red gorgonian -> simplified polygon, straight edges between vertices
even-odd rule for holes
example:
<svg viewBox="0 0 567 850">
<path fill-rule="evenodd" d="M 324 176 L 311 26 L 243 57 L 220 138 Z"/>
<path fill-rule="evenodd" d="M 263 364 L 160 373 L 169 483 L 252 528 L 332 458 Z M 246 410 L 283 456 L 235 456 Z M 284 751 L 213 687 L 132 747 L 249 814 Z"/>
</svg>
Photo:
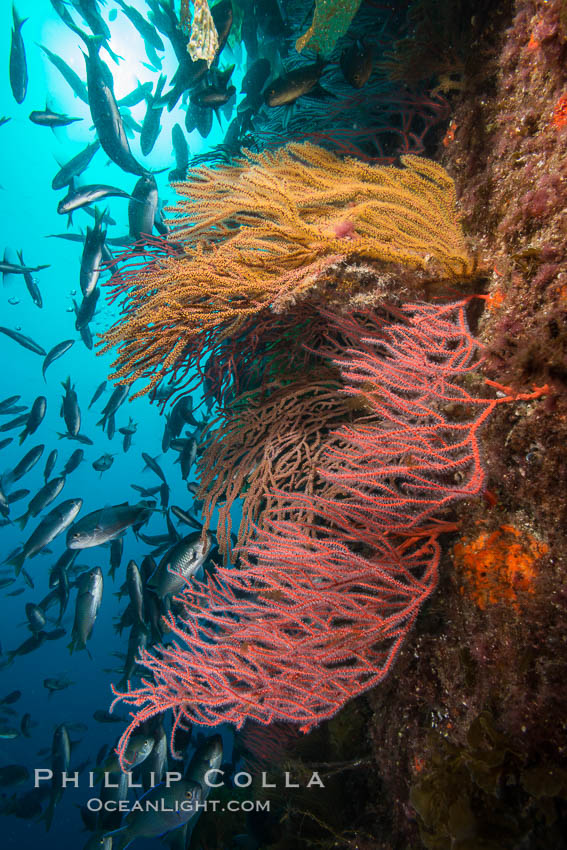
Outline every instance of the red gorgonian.
<svg viewBox="0 0 567 850">
<path fill-rule="evenodd" d="M 179 599 L 183 613 L 168 619 L 174 642 L 141 653 L 140 662 L 152 675 L 138 688 L 115 696 L 137 709 L 117 748 L 122 757 L 133 729 L 153 715 L 172 709 L 174 717 L 173 731 L 186 721 L 212 726 L 225 722 L 240 728 L 247 719 L 263 724 L 279 721 L 295 724 L 305 732 L 336 713 L 347 701 L 379 683 L 387 675 L 420 610 L 436 586 L 441 553 L 439 534 L 456 527 L 444 518 L 445 509 L 457 500 L 482 493 L 484 480 L 479 431 L 497 405 L 513 400 L 537 398 L 546 388 L 519 395 L 489 380 L 493 398 L 478 397 L 472 388 L 483 383 L 478 373 L 478 344 L 467 327 L 466 300 L 450 304 L 408 303 L 400 307 L 332 318 L 340 337 L 359 342 L 347 349 L 326 351 L 341 371 L 345 393 L 358 399 L 366 414 L 340 431 L 342 448 L 330 447 L 327 455 L 334 470 L 320 474 L 340 485 L 342 494 L 332 499 L 299 493 L 281 495 L 299 510 L 308 504 L 313 521 L 290 519 L 265 520 L 241 555 L 241 568 L 221 567 L 203 583 L 188 583 Z"/>
</svg>

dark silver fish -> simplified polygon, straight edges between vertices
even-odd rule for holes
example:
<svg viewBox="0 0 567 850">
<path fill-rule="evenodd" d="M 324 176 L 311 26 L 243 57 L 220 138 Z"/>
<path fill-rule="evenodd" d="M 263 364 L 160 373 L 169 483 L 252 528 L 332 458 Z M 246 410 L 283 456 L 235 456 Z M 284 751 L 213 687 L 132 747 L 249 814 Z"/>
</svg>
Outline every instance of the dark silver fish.
<svg viewBox="0 0 567 850">
<path fill-rule="evenodd" d="M 208 771 L 217 770 L 221 767 L 223 755 L 223 745 L 221 735 L 216 734 L 207 738 L 205 742 L 198 748 L 192 757 L 185 774 L 186 778 L 198 783 L 203 787 L 203 797 L 205 800 L 210 792 L 211 788 L 206 781 L 206 775 Z"/>
<path fill-rule="evenodd" d="M 145 242 L 147 237 L 151 236 L 158 207 L 158 192 L 156 180 L 152 175 L 146 175 L 139 179 L 132 193 L 132 197 L 128 205 L 129 235 L 134 241 Z"/>
<path fill-rule="evenodd" d="M 41 126 L 45 126 L 53 128 L 67 126 L 71 124 L 82 120 L 82 118 L 76 118 L 70 117 L 64 114 L 56 113 L 46 107 L 45 110 L 35 110 L 30 113 L 29 117 L 30 121 Z"/>
<path fill-rule="evenodd" d="M 365 43 L 364 40 L 357 40 L 342 51 L 340 59 L 340 67 L 347 82 L 356 89 L 362 88 L 368 80 L 372 72 L 373 66 L 373 58 L 374 50 L 373 46 Z"/>
<path fill-rule="evenodd" d="M 123 850 L 137 838 L 154 838 L 165 834 L 190 822 L 200 809 L 199 805 L 203 798 L 203 791 L 199 784 L 191 780 L 182 779 L 178 782 L 172 783 L 168 789 L 165 783 L 161 783 L 150 789 L 140 800 L 141 805 L 137 811 L 133 810 L 128 813 L 121 828 L 110 833 L 113 850 Z"/>
<path fill-rule="evenodd" d="M 55 67 L 56 67 L 73 90 L 76 96 L 86 104 L 88 105 L 88 96 L 86 86 L 84 82 L 72 68 L 69 63 L 42 45 L 39 45 L 40 48 Z"/>
<path fill-rule="evenodd" d="M 111 33 L 106 23 L 99 12 L 97 0 L 74 0 L 74 5 L 79 11 L 87 25 L 109 53 L 117 61 L 118 57 L 111 51 L 106 43 L 111 37 Z"/>
<path fill-rule="evenodd" d="M 58 433 L 58 437 L 61 439 L 65 438 L 67 439 L 74 440 L 81 443 L 85 445 L 93 445 L 94 443 L 90 438 L 83 434 L 72 435 L 68 433 L 63 433 L 65 434 Z"/>
<path fill-rule="evenodd" d="M 8 518 L 10 511 L 10 505 L 7 497 L 4 491 L 2 483 L 2 479 L 0 479 L 0 514 L 6 519 Z"/>
<path fill-rule="evenodd" d="M 217 84 L 208 86 L 196 92 L 191 95 L 191 103 L 201 107 L 205 107 L 216 108 L 225 105 L 236 93 L 236 89 L 233 85 L 226 87 L 221 86 Z"/>
<path fill-rule="evenodd" d="M 64 466 L 61 475 L 65 477 L 72 473 L 80 464 L 83 460 L 84 456 L 84 449 L 75 449 Z"/>
<path fill-rule="evenodd" d="M 44 612 L 40 606 L 30 602 L 26 604 L 25 611 L 28 622 L 28 626 L 32 633 L 37 634 L 45 628 L 46 624 L 46 618 Z"/>
<path fill-rule="evenodd" d="M 51 781 L 51 788 L 49 804 L 42 818 L 46 821 L 46 828 L 49 832 L 53 818 L 55 809 L 62 796 L 64 788 L 64 779 L 69 769 L 71 746 L 68 732 L 65 724 L 60 724 L 55 730 L 53 738 L 52 747 L 51 769 L 53 774 Z"/>
<path fill-rule="evenodd" d="M 137 660 L 141 651 L 146 648 L 148 637 L 147 631 L 145 627 L 135 623 L 131 628 L 129 636 L 127 653 L 122 678 L 117 686 L 118 690 L 128 690 L 128 683 L 132 678 L 137 666 Z"/>
<path fill-rule="evenodd" d="M 86 642 L 91 636 L 97 614 L 101 604 L 103 588 L 103 577 L 99 566 L 79 576 L 78 585 L 78 592 L 76 601 L 75 616 L 71 642 L 68 647 L 71 653 L 75 650 L 86 649 Z"/>
<path fill-rule="evenodd" d="M 183 480 L 187 480 L 191 469 L 196 460 L 197 452 L 197 442 L 194 438 L 190 438 L 186 442 L 176 461 L 180 463 Z"/>
<path fill-rule="evenodd" d="M 53 449 L 49 454 L 45 464 L 44 473 L 44 480 L 47 484 L 48 479 L 49 479 L 57 461 L 58 453 L 57 449 Z"/>
<path fill-rule="evenodd" d="M 111 714 L 105 710 L 96 710 L 93 714 L 93 718 L 100 723 L 105 723 L 109 724 L 114 723 L 123 723 L 125 720 L 125 718 L 117 714 Z"/>
<path fill-rule="evenodd" d="M 159 465 L 156 459 L 151 457 L 148 453 L 142 452 L 141 455 L 146 465 L 144 469 L 148 468 L 152 470 L 163 482 L 163 483 L 167 483 L 165 476 L 163 471 Z"/>
<path fill-rule="evenodd" d="M 42 520 L 28 539 L 19 553 L 7 562 L 15 567 L 18 576 L 26 559 L 36 555 L 53 540 L 70 526 L 82 507 L 82 499 L 70 499 L 61 503 L 50 511 Z"/>
<path fill-rule="evenodd" d="M 113 416 L 124 402 L 129 392 L 129 386 L 125 385 L 117 385 L 113 391 L 107 403 L 102 411 L 103 417 L 96 423 L 104 429 L 106 428 L 109 418 Z"/>
<path fill-rule="evenodd" d="M 324 61 L 318 58 L 315 63 L 297 68 L 279 77 L 268 85 L 264 95 L 265 103 L 270 107 L 292 104 L 300 97 L 313 91 L 318 84 L 324 67 Z"/>
<path fill-rule="evenodd" d="M 102 268 L 103 254 L 103 248 L 106 235 L 106 230 L 102 230 L 102 220 L 103 212 L 96 210 L 95 224 L 93 228 L 87 227 L 87 229 L 81 261 L 80 272 L 80 286 L 84 297 L 89 297 L 92 293 L 97 285 Z"/>
<path fill-rule="evenodd" d="M 180 592 L 204 563 L 210 551 L 212 539 L 209 533 L 204 535 L 199 531 L 185 537 L 166 552 L 148 583 L 151 588 L 159 598 L 174 595 Z"/>
<path fill-rule="evenodd" d="M 151 152 L 159 135 L 161 127 L 161 118 L 163 107 L 159 105 L 163 90 L 166 80 L 166 76 L 162 74 L 157 81 L 155 91 L 151 97 L 147 99 L 147 106 L 140 136 L 140 144 L 143 155 L 146 156 Z"/>
<path fill-rule="evenodd" d="M 20 395 L 14 395 L 3 399 L 0 403 L 0 414 L 4 413 L 14 406 L 21 397 Z"/>
<path fill-rule="evenodd" d="M 16 274 L 24 275 L 27 273 L 33 273 L 49 267 L 49 264 L 47 264 L 31 267 L 24 265 L 20 262 L 20 264 L 13 263 L 8 260 L 5 253 L 3 260 L 0 260 L 0 271 L 3 275 Z"/>
<path fill-rule="evenodd" d="M 36 516 L 57 498 L 65 483 L 65 478 L 61 476 L 48 481 L 29 502 L 26 513 L 16 520 L 22 530 L 31 516 Z"/>
<path fill-rule="evenodd" d="M 31 470 L 40 459 L 43 453 L 45 446 L 41 444 L 31 449 L 18 463 L 14 469 L 3 477 L 3 481 L 8 484 L 14 483 L 24 476 L 27 472 Z"/>
<path fill-rule="evenodd" d="M 31 735 L 30 733 L 32 726 L 32 721 L 31 714 L 25 713 L 22 718 L 20 728 L 23 736 L 30 739 Z"/>
<path fill-rule="evenodd" d="M 33 352 L 42 356 L 46 355 L 45 349 L 29 337 L 19 332 L 4 327 L 0 327 L 0 333 L 4 334 L 16 342 L 23 347 Z"/>
<path fill-rule="evenodd" d="M 48 691 L 49 698 L 56 692 L 64 690 L 76 683 L 64 677 L 48 677 L 43 680 L 43 685 Z"/>
<path fill-rule="evenodd" d="M 23 25 L 27 19 L 20 19 L 17 12 L 14 3 L 12 9 L 13 23 L 10 54 L 9 69 L 10 82 L 13 95 L 17 103 L 21 104 L 25 98 L 27 90 L 28 80 L 28 75 L 25 49 L 21 31 Z"/>
<path fill-rule="evenodd" d="M 186 179 L 189 160 L 189 147 L 184 132 L 180 125 L 177 122 L 172 129 L 172 145 L 175 153 L 176 165 L 175 169 L 169 172 L 168 178 L 170 182 L 182 181 Z"/>
<path fill-rule="evenodd" d="M 59 214 L 67 214 L 107 197 L 118 197 L 131 198 L 130 194 L 118 188 L 102 184 L 95 184 L 91 185 L 86 185 L 70 191 L 66 197 L 59 202 L 57 209 Z"/>
<path fill-rule="evenodd" d="M 76 392 L 74 388 L 71 384 L 71 380 L 69 376 L 62 384 L 65 391 L 61 408 L 61 414 L 65 422 L 69 434 L 75 436 L 79 434 L 81 421 L 81 415 Z"/>
<path fill-rule="evenodd" d="M 127 426 L 122 427 L 118 429 L 123 436 L 123 451 L 126 453 L 130 449 L 132 442 L 132 436 L 136 433 L 137 429 L 137 425 L 129 416 L 129 421 Z"/>
<path fill-rule="evenodd" d="M 34 304 L 39 308 L 42 308 L 43 302 L 37 281 L 29 271 L 25 267 L 25 265 L 22 251 L 18 251 L 18 257 L 23 269 L 24 269 L 23 274 L 26 286 Z"/>
<path fill-rule="evenodd" d="M 125 171 L 141 176 L 147 171 L 136 161 L 131 152 L 121 116 L 114 96 L 112 76 L 108 68 L 101 60 L 99 54 L 99 42 L 94 38 L 81 34 L 89 52 L 85 57 L 87 77 L 88 100 L 92 118 L 102 147 L 112 161 Z"/>
<path fill-rule="evenodd" d="M 155 50 L 164 51 L 165 47 L 163 42 L 156 29 L 136 8 L 125 3 L 124 0 L 116 0 L 123 12 L 137 30 L 146 44 L 146 46 L 151 45 Z"/>
<path fill-rule="evenodd" d="M 99 384 L 93 395 L 88 407 L 89 410 L 93 404 L 97 401 L 105 390 L 107 384 L 106 380 Z"/>
<path fill-rule="evenodd" d="M 152 750 L 154 745 L 154 740 L 151 735 L 139 734 L 133 734 L 130 738 L 124 752 L 123 759 L 125 766 L 130 770 L 142 763 L 148 757 Z M 96 778 L 102 777 L 105 772 L 112 773 L 116 773 L 121 770 L 119 758 L 114 750 L 94 772 Z"/>
<path fill-rule="evenodd" d="M 0 432 L 4 432 L 18 428 L 22 425 L 25 425 L 28 419 L 29 413 L 25 413 L 18 416 L 12 420 L 3 423 L 0 427 Z"/>
<path fill-rule="evenodd" d="M 82 340 L 86 348 L 90 351 L 93 349 L 94 342 L 93 341 L 92 333 L 88 324 L 86 324 L 80 328 L 79 332 Z"/>
<path fill-rule="evenodd" d="M 114 462 L 114 456 L 109 454 L 103 454 L 102 456 L 95 460 L 92 464 L 93 469 L 102 473 L 110 469 Z"/>
<path fill-rule="evenodd" d="M 29 777 L 29 772 L 26 766 L 15 764 L 11 764 L 0 767 L 0 787 L 7 787 L 21 785 L 28 781 Z"/>
<path fill-rule="evenodd" d="M 162 781 L 167 769 L 167 754 L 168 748 L 167 737 L 163 725 L 161 717 L 159 717 L 157 723 L 152 729 L 152 733 L 154 740 L 154 745 L 150 754 L 141 765 L 142 783 L 145 791 L 157 785 Z"/>
<path fill-rule="evenodd" d="M 110 543 L 110 565 L 109 574 L 113 581 L 117 569 L 120 567 L 123 551 L 123 537 L 114 538 Z"/>
<path fill-rule="evenodd" d="M 44 418 L 47 408 L 47 399 L 43 396 L 38 396 L 34 401 L 26 422 L 25 428 L 20 435 L 19 440 L 20 446 L 26 438 L 37 430 Z"/>
<path fill-rule="evenodd" d="M 131 608 L 137 623 L 141 628 L 145 629 L 144 608 L 144 588 L 139 568 L 134 560 L 130 560 L 127 566 L 126 577 L 126 582 Z"/>
<path fill-rule="evenodd" d="M 63 188 L 68 185 L 76 177 L 80 176 L 87 168 L 100 146 L 100 142 L 97 140 L 90 144 L 77 154 L 73 158 L 63 165 L 54 177 L 52 181 L 52 189 L 57 190 Z"/>
<path fill-rule="evenodd" d="M 134 505 L 123 503 L 118 505 L 104 508 L 91 512 L 69 529 L 67 536 L 67 548 L 72 549 L 84 549 L 100 545 L 111 540 L 136 523 L 149 518 L 150 512 L 147 505 L 141 503 Z"/>
<path fill-rule="evenodd" d="M 46 380 L 45 375 L 48 367 L 56 360 L 65 354 L 74 344 L 74 340 L 71 339 L 65 340 L 57 344 L 47 353 L 42 366 L 42 373 L 45 381 Z"/>
<path fill-rule="evenodd" d="M 10 492 L 7 498 L 10 505 L 28 496 L 30 491 L 27 489 L 23 488 L 18 490 Z"/>
<path fill-rule="evenodd" d="M 201 528 L 201 523 L 187 512 L 182 509 L 178 506 L 172 504 L 171 511 L 176 518 L 181 522 L 185 524 L 189 525 L 194 528 Z"/>
<path fill-rule="evenodd" d="M 79 306 L 74 301 L 74 306 L 76 314 L 75 328 L 81 332 L 86 328 L 94 316 L 100 293 L 100 289 L 96 286 L 89 296 L 84 296 Z"/>
<path fill-rule="evenodd" d="M 123 107 L 131 107 L 136 105 L 151 95 L 152 89 L 152 84 L 149 82 L 142 84 L 138 81 L 135 89 L 117 102 L 118 106 Z"/>
</svg>

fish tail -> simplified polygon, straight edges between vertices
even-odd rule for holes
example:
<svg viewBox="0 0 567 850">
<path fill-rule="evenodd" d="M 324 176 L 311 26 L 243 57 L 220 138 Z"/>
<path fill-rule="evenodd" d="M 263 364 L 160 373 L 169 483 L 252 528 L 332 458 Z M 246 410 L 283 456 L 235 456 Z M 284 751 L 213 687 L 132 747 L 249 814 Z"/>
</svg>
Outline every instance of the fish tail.
<svg viewBox="0 0 567 850">
<path fill-rule="evenodd" d="M 21 570 L 26 558 L 24 551 L 19 553 L 7 562 L 10 566 L 11 565 L 15 567 L 16 577 L 20 574 Z"/>
<path fill-rule="evenodd" d="M 27 512 L 20 517 L 15 519 L 14 521 L 18 524 L 19 528 L 23 530 L 24 529 L 29 518 L 29 513 Z"/>
<path fill-rule="evenodd" d="M 94 228 L 95 230 L 100 229 L 104 219 L 104 217 L 107 211 L 107 208 L 102 209 L 97 206 L 96 205 L 94 209 L 95 215 L 95 221 Z"/>
<path fill-rule="evenodd" d="M 55 808 L 55 802 L 51 798 L 49 804 L 44 813 L 39 817 L 38 821 L 45 821 L 46 825 L 46 831 L 50 830 L 54 814 Z"/>
<path fill-rule="evenodd" d="M 66 646 L 69 651 L 72 655 L 76 648 L 76 642 L 74 638 L 73 638 L 69 644 Z"/>
<path fill-rule="evenodd" d="M 165 83 L 167 78 L 165 74 L 161 74 L 159 78 L 158 82 L 156 86 L 156 98 L 161 97 Z"/>
<path fill-rule="evenodd" d="M 29 18 L 20 18 L 14 3 L 12 6 L 13 21 L 14 29 L 16 32 L 21 29 L 24 24 Z"/>
</svg>

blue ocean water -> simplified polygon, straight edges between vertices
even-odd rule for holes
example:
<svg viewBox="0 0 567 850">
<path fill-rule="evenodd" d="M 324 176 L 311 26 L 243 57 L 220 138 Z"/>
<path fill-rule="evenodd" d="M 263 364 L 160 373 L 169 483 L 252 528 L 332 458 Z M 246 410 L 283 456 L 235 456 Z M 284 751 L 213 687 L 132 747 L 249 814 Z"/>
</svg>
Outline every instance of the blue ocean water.
<svg viewBox="0 0 567 850">
<path fill-rule="evenodd" d="M 21 250 L 28 265 L 50 264 L 35 275 L 44 301 L 41 310 L 32 302 L 21 275 L 6 275 L 0 295 L 0 325 L 31 337 L 47 351 L 64 339 L 75 339 L 73 347 L 47 370 L 45 383 L 41 374 L 42 358 L 0 334 L 1 398 L 20 394 L 20 403 L 30 406 L 38 394 L 47 397 L 47 413 L 38 431 L 18 446 L 19 429 L 0 436 L 15 436 L 12 443 L 0 451 L 0 474 L 11 470 L 29 448 L 41 443 L 46 446 L 41 460 L 12 490 L 25 486 L 30 495 L 11 506 L 10 519 L 20 516 L 31 498 L 43 484 L 43 470 L 49 450 L 57 448 L 56 476 L 76 447 L 85 449 L 84 462 L 69 476 L 59 499 L 83 498 L 82 515 L 102 507 L 139 499 L 131 483 L 149 487 L 161 483 L 151 471 L 144 472 L 141 451 L 160 456 L 164 419 L 145 397 L 123 405 L 117 416 L 117 429 L 133 418 L 138 425 L 130 450 L 124 454 L 118 430 L 111 441 L 96 424 L 113 388 L 111 384 L 91 410 L 86 409 L 96 387 L 108 377 L 112 357 L 87 350 L 75 328 L 74 299 L 80 302 L 79 272 L 82 244 L 47 237 L 67 231 L 67 217 L 57 213 L 57 204 L 68 190 L 52 191 L 51 182 L 59 167 L 95 138 L 88 106 L 75 96 L 65 80 L 40 49 L 41 44 L 58 55 L 84 80 L 85 66 L 79 38 L 60 21 L 48 0 L 17 0 L 18 15 L 27 19 L 22 29 L 29 76 L 28 92 L 21 106 L 14 101 L 9 80 L 12 10 L 10 2 L 0 4 L 0 49 L 1 61 L 0 114 L 12 119 L 0 128 L 2 231 L 0 251 L 12 262 L 18 262 L 16 251 Z M 88 724 L 88 733 L 72 734 L 71 768 L 84 761 L 92 765 L 101 745 L 112 745 L 123 727 L 97 724 L 91 717 L 96 709 L 107 709 L 111 699 L 110 683 L 121 676 L 104 670 L 122 666 L 113 653 L 127 651 L 127 630 L 118 636 L 113 625 L 127 603 L 114 595 L 125 580 L 125 566 L 130 558 L 140 563 L 148 548 L 129 530 L 125 534 L 122 564 L 113 583 L 108 576 L 109 546 L 81 550 L 76 562 L 86 570 L 99 565 L 104 573 L 103 601 L 89 646 L 92 660 L 83 652 L 68 653 L 76 592 L 73 588 L 63 624 L 68 634 L 61 640 L 47 641 L 35 652 L 18 658 L 0 672 L 0 697 L 19 689 L 23 696 L 2 717 L 1 726 L 19 728 L 21 716 L 29 712 L 35 725 L 30 736 L 0 741 L 0 765 L 25 764 L 29 771 L 49 766 L 53 731 L 58 724 Z M 92 792 L 87 788 L 67 789 L 57 808 L 50 832 L 33 819 L 2 816 L 1 849 L 80 847 L 86 840 L 78 810 Z M 25 565 L 35 585 L 32 591 L 21 578 L 0 593 L 0 640 L 4 656 L 29 637 L 24 610 L 26 602 L 39 602 L 48 592 L 48 572 L 66 546 L 64 534 Z M 116 99 L 131 92 L 139 81 L 155 83 L 160 73 L 142 66 L 146 59 L 142 39 L 120 10 L 110 24 L 112 49 L 124 59 L 117 64 L 102 54 L 113 75 Z M 135 157 L 156 173 L 161 205 L 175 199 L 166 175 L 175 166 L 171 141 L 171 127 L 185 117 L 179 106 L 170 113 L 164 109 L 159 139 L 149 157 L 142 158 L 137 135 L 129 141 Z M 66 430 L 60 415 L 63 382 L 69 377 L 76 388 L 82 416 L 81 431 L 95 442 L 91 447 L 57 437 Z M 138 178 L 122 171 L 100 149 L 79 182 L 111 184 L 131 192 Z M 171 489 L 170 503 L 188 507 L 191 499 L 172 451 L 160 458 Z M 83 120 L 54 131 L 30 122 L 29 112 L 47 107 Z M 31 519 L 23 532 L 13 523 L 0 528 L 0 555 L 5 558 L 25 541 L 39 520 Z M 101 202 L 117 223 L 107 229 L 110 237 L 128 233 L 127 199 L 113 198 Z M 205 142 L 196 130 L 187 137 L 192 156 L 221 140 L 229 122 L 221 115 Z M 102 295 L 91 328 L 93 336 L 107 328 L 117 317 L 117 308 L 108 305 Z M 65 674 L 76 684 L 49 697 L 43 679 Z M 21 794 L 32 787 L 31 780 L 21 786 L 0 788 L 0 809 L 15 793 Z M 69 232 L 84 232 L 92 220 L 83 210 L 76 211 Z M 106 452 L 115 456 L 112 467 L 101 475 L 92 468 L 92 462 Z M 149 535 L 165 532 L 164 515 L 156 512 L 145 529 Z M 167 42 L 162 69 L 170 79 L 175 69 L 175 56 Z M 144 101 L 130 109 L 132 117 L 141 124 L 147 106 Z M 115 5 L 109 3 L 100 8 L 106 21 Z M 131 5 L 148 12 L 142 0 L 132 0 Z M 2 575 L 11 576 L 11 568 L 2 567 Z M 157 840 L 139 846 L 162 846 Z"/>
</svg>

